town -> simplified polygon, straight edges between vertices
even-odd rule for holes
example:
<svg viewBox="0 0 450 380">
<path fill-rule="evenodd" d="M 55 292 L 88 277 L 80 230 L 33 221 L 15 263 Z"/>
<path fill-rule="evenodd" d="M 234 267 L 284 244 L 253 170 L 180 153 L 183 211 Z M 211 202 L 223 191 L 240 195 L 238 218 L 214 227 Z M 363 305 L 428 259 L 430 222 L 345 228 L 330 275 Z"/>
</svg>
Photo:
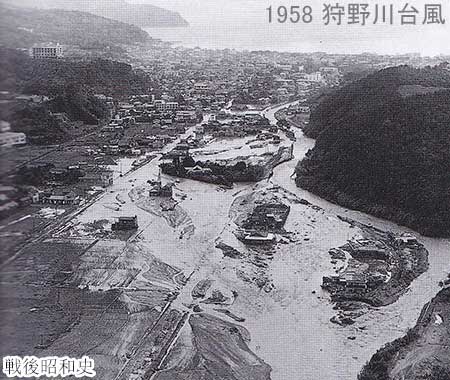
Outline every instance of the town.
<svg viewBox="0 0 450 380">
<path fill-rule="evenodd" d="M 126 61 L 152 77 L 158 86 L 147 93 L 137 93 L 129 95 L 93 94 L 107 108 L 106 116 L 96 128 L 80 125 L 80 121 L 73 121 L 65 114 L 52 113 L 59 124 L 73 124 L 76 130 L 73 139 L 64 143 L 64 148 L 58 148 L 50 141 L 46 144 L 38 143 L 40 136 L 27 136 L 22 132 L 15 132 L 8 121 L 1 121 L 2 178 L 13 174 L 18 176 L 18 182 L 3 184 L 1 213 L 2 218 L 28 207 L 30 203 L 77 205 L 113 183 L 118 165 L 120 174 L 144 165 L 153 155 L 195 126 L 193 133 L 186 140 L 186 149 L 194 149 L 215 139 L 256 135 L 265 130 L 269 133 L 283 127 L 289 136 L 289 126 L 302 127 L 308 123 L 308 113 L 322 93 L 346 80 L 357 70 L 363 72 L 403 63 L 426 65 L 431 63 L 416 56 L 359 56 L 311 54 L 285 54 L 273 52 L 252 52 L 193 50 L 174 48 L 156 43 L 146 55 L 130 46 Z M 68 62 L 79 58 L 72 52 L 67 57 L 63 46 L 57 44 L 31 46 L 28 54 L 35 60 L 63 60 Z M 50 95 L 17 94 L 2 90 L 2 104 L 36 107 L 51 101 Z M 294 101 L 298 102 L 280 115 L 278 125 L 271 125 L 257 113 L 271 106 Z M 273 137 L 275 145 L 280 141 L 276 133 Z"/>
<path fill-rule="evenodd" d="M 0 196 L 0 268 L 3 292 L 1 306 L 3 355 L 69 356 L 94 358 L 98 378 L 120 380 L 209 379 L 239 379 L 258 380 L 306 378 L 354 379 L 381 345 L 401 336 L 413 325 L 423 305 L 440 290 L 450 285 L 444 265 L 448 256 L 446 241 L 420 235 L 404 226 L 356 210 L 298 187 L 299 166 L 307 175 L 312 169 L 300 162 L 311 163 L 316 140 L 307 132 L 318 123 L 317 108 L 338 90 L 393 66 L 450 70 L 447 56 L 308 53 L 191 48 L 147 37 L 140 41 L 142 30 L 119 22 L 110 28 L 126 28 L 136 41 L 69 43 L 64 38 L 1 47 L 0 137 L 1 173 Z M 414 86 L 401 89 L 409 93 L 432 93 L 440 89 Z M 339 199 L 351 198 L 336 189 Z M 28 33 L 29 28 L 21 25 L 19 31 Z"/>
</svg>

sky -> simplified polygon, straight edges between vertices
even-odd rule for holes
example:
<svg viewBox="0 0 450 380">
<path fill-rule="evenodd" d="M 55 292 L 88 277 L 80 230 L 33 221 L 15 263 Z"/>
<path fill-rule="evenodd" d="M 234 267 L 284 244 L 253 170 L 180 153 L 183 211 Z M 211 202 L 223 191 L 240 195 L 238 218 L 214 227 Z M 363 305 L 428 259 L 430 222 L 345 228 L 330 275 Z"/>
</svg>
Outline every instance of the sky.
<svg viewBox="0 0 450 380">
<path fill-rule="evenodd" d="M 196 34 L 203 34 L 203 39 L 198 38 L 199 42 L 216 39 L 218 45 L 223 44 L 227 47 L 246 48 L 262 49 L 273 46 L 276 50 L 295 51 L 323 51 L 337 53 L 351 53 L 372 52 L 384 54 L 417 53 L 424 55 L 450 54 L 450 0 L 364 0 L 372 12 L 365 26 L 347 24 L 348 20 L 345 15 L 341 25 L 325 25 L 322 19 L 324 3 L 334 5 L 338 3 L 347 9 L 348 4 L 358 2 L 354 0 L 331 1 L 317 0 L 166 0 L 126 0 L 130 2 L 145 2 L 178 12 L 189 21 Z M 313 10 L 314 21 L 309 24 L 299 24 L 268 22 L 268 11 L 265 9 L 271 5 L 275 8 L 280 5 L 288 6 L 299 5 L 310 5 Z M 374 11 L 377 3 L 381 13 L 382 5 L 394 4 L 394 22 L 398 25 L 381 24 L 373 25 Z M 423 24 L 425 4 L 440 4 L 445 24 Z M 399 25 L 401 16 L 398 12 L 408 3 L 419 11 L 416 25 Z"/>
</svg>

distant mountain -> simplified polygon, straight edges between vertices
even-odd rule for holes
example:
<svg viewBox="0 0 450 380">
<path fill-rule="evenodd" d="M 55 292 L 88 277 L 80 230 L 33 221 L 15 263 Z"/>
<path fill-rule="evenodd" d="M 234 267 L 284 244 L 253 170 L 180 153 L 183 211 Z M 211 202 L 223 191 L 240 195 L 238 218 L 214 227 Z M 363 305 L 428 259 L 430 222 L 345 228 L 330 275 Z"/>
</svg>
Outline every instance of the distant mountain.
<svg viewBox="0 0 450 380">
<path fill-rule="evenodd" d="M 0 44 L 4 46 L 23 48 L 29 47 L 35 43 L 44 42 L 58 42 L 62 44 L 75 45 L 85 48 L 106 46 L 110 47 L 115 45 L 141 43 L 150 39 L 147 33 L 137 27 L 84 12 L 53 9 L 38 9 L 18 8 L 0 3 Z"/>
<path fill-rule="evenodd" d="M 0 0 L 17 6 L 46 9 L 55 9 L 76 10 L 89 13 L 123 22 L 143 28 L 162 27 L 179 27 L 188 25 L 187 21 L 182 18 L 179 14 L 162 8 L 147 4 L 132 4 L 128 3 L 124 0 Z"/>
<path fill-rule="evenodd" d="M 416 69 L 404 66 L 386 69 L 345 86 L 322 101 L 312 113 L 310 123 L 305 132 L 308 136 L 316 138 L 316 145 L 299 164 L 296 171 L 298 185 L 336 203 L 392 220 L 417 230 L 426 235 L 450 237 L 450 71 L 443 65 L 435 68 Z"/>
</svg>

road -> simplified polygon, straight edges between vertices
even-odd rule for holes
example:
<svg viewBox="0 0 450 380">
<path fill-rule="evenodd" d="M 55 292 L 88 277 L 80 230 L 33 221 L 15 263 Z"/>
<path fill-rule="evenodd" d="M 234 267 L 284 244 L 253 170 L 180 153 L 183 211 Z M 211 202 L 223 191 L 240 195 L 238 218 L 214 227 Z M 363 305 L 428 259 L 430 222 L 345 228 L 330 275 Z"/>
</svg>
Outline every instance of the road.
<svg viewBox="0 0 450 380">
<path fill-rule="evenodd" d="M 31 246 L 48 238 L 57 233 L 61 229 L 65 227 L 67 223 L 68 223 L 78 215 L 97 202 L 106 194 L 103 192 L 94 197 L 81 206 L 68 213 L 63 215 L 54 222 L 49 224 L 42 229 L 37 236 L 34 235 L 21 247 L 10 257 L 0 265 L 0 271 L 16 259 Z"/>
<path fill-rule="evenodd" d="M 147 349 L 145 340 L 157 331 L 170 309 L 187 310 L 185 305 L 192 302 L 191 289 L 200 280 L 211 277 L 219 286 L 239 291 L 232 311 L 246 319 L 242 325 L 251 333 L 251 350 L 273 367 L 272 380 L 293 380 L 300 377 L 316 380 L 326 377 L 332 380 L 354 380 L 362 366 L 380 346 L 397 337 L 414 324 L 422 307 L 438 289 L 437 283 L 450 262 L 450 242 L 422 238 L 430 251 L 430 270 L 413 283 L 409 291 L 397 303 L 381 310 L 374 310 L 361 321 L 366 329 L 358 331 L 358 327 L 345 329 L 337 327 L 328 321 L 334 312 L 325 294 L 319 293 L 321 276 L 331 269 L 328 250 L 345 242 L 353 232 L 334 216 L 343 214 L 365 223 L 396 231 L 403 229 L 393 224 L 336 206 L 298 188 L 290 177 L 298 160 L 314 145 L 314 141 L 305 137 L 298 130 L 294 152 L 296 159 L 279 165 L 270 180 L 255 184 L 237 185 L 234 190 L 224 191 L 212 185 L 186 180 L 177 185 L 177 191 L 188 196 L 181 204 L 195 227 L 195 233 L 190 239 L 179 239 L 177 232 L 160 216 L 150 215 L 128 199 L 124 210 L 137 214 L 142 226 L 134 237 L 135 241 L 147 244 L 158 259 L 191 274 L 186 285 L 179 287 L 177 296 L 164 306 L 155 322 L 144 332 L 133 346 L 132 356 Z M 273 185 L 277 185 L 321 207 L 323 212 L 308 210 L 293 203 L 287 229 L 307 235 L 298 245 L 288 244 L 282 246 L 270 265 L 270 275 L 276 286 L 274 295 L 255 290 L 236 277 L 236 266 L 246 264 L 224 258 L 215 248 L 216 239 L 227 234 L 230 206 L 238 195 L 258 189 L 267 189 Z M 157 174 L 158 168 L 157 159 L 177 144 L 178 140 L 166 146 L 156 159 L 117 181 L 109 192 L 94 200 L 76 214 L 66 215 L 62 224 L 76 218 L 82 223 L 88 223 L 101 217 L 110 218 L 118 214 L 103 207 L 108 202 L 114 202 L 117 193 L 127 197 L 133 186 L 138 187 Z M 155 362 L 150 365 L 160 369 L 170 355 L 184 324 L 168 339 L 166 352 Z M 276 111 L 286 104 L 261 111 L 273 122 Z M 116 377 L 117 380 L 129 372 L 132 361 L 127 360 Z M 347 339 L 349 332 L 358 337 L 353 342 Z M 189 129 L 183 137 L 189 136 L 196 126 Z M 205 311 L 214 313 L 212 308 Z"/>
</svg>

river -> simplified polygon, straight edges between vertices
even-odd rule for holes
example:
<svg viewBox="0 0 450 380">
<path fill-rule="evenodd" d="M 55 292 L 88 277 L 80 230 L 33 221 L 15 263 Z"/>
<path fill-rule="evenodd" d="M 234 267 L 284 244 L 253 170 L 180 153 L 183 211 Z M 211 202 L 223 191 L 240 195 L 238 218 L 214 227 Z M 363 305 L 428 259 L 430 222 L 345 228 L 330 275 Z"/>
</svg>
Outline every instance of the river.
<svg viewBox="0 0 450 380">
<path fill-rule="evenodd" d="M 438 282 L 446 277 L 450 270 L 450 241 L 446 239 L 439 239 L 427 238 L 419 235 L 411 230 L 422 241 L 429 251 L 430 269 L 414 281 L 406 294 L 393 304 L 379 309 L 374 309 L 358 320 L 357 326 L 367 328 L 362 332 L 356 327 L 339 328 L 326 321 L 322 324 L 316 321 L 324 319 L 321 314 L 320 309 L 310 305 L 311 311 L 304 310 L 306 323 L 297 324 L 309 335 L 307 331 L 310 327 L 313 332 L 310 337 L 308 344 L 302 345 L 301 340 L 296 341 L 298 345 L 306 351 L 314 351 L 309 342 L 326 344 L 329 355 L 307 355 L 312 361 L 305 367 L 312 366 L 307 369 L 301 365 L 292 365 L 289 360 L 295 360 L 295 355 L 286 361 L 289 367 L 297 367 L 297 374 L 306 376 L 296 376 L 294 370 L 288 377 L 273 375 L 274 380 L 303 378 L 310 379 L 355 379 L 358 372 L 367 360 L 383 345 L 404 334 L 408 328 L 414 326 L 422 308 L 439 290 Z M 307 151 L 314 146 L 314 140 L 305 137 L 301 131 L 297 130 L 296 135 L 297 141 L 294 145 L 294 160 L 279 165 L 274 171 L 272 181 L 303 198 L 322 208 L 330 215 L 344 215 L 366 224 L 373 225 L 384 230 L 398 231 L 410 231 L 389 221 L 379 219 L 363 213 L 346 209 L 326 201 L 296 186 L 294 180 L 290 178 L 298 161 L 302 159 Z M 275 121 L 273 110 L 265 115 L 274 123 Z M 357 339 L 353 341 L 346 339 L 346 335 L 356 335 Z M 284 315 L 280 317 L 285 325 L 287 319 L 294 319 Z M 312 295 L 305 292 L 304 297 L 309 300 Z M 274 331 L 273 338 L 280 335 L 279 331 Z M 279 374 L 283 373 L 285 369 L 279 367 Z M 327 307 L 322 311 L 328 316 Z M 323 346 L 321 353 L 326 350 Z M 304 355 L 300 353 L 299 358 Z"/>
<path fill-rule="evenodd" d="M 212 279 L 216 287 L 229 294 L 234 289 L 239 295 L 229 310 L 245 319 L 244 326 L 249 330 L 251 337 L 250 348 L 272 367 L 272 380 L 354 380 L 364 364 L 383 344 L 403 335 L 414 324 L 422 308 L 439 290 L 438 281 L 443 279 L 450 270 L 450 240 L 419 237 L 430 252 L 430 269 L 413 282 L 406 294 L 390 306 L 371 310 L 357 321 L 354 326 L 344 327 L 333 324 L 328 320 L 335 314 L 327 294 L 320 289 L 322 276 L 333 272 L 328 250 L 343 244 L 359 232 L 338 219 L 335 215 L 345 215 L 367 224 L 372 224 L 385 230 L 402 231 L 408 230 L 392 223 L 334 205 L 297 187 L 291 176 L 297 163 L 314 144 L 314 140 L 304 137 L 301 131 L 297 129 L 294 150 L 295 158 L 276 167 L 271 178 L 256 184 L 240 184 L 227 191 L 214 185 L 183 179 L 176 184 L 175 198 L 180 200 L 183 216 L 174 227 L 160 216 L 148 212 L 139 207 L 129 195 L 132 190 L 145 185 L 148 179 L 157 177 L 159 163 L 156 159 L 139 169 L 117 180 L 107 194 L 77 217 L 77 222 L 81 224 L 100 219 L 111 219 L 121 214 L 107 207 L 120 196 L 125 202 L 127 214 L 139 216 L 140 232 L 136 244 L 165 262 L 178 268 L 191 277 L 173 305 L 179 309 L 191 301 L 190 292 L 197 282 L 206 278 Z M 215 246 L 217 239 L 225 240 L 230 239 L 229 229 L 231 224 L 229 214 L 230 207 L 237 196 L 277 185 L 322 208 L 322 210 L 293 204 L 286 225 L 286 230 L 296 232 L 302 238 L 296 243 L 280 245 L 270 264 L 269 273 L 275 288 L 269 294 L 243 281 L 235 273 L 252 269 L 247 264 L 224 256 Z M 262 112 L 273 122 L 275 113 L 280 106 Z M 194 233 L 186 239 L 181 236 L 188 226 Z M 173 181 L 173 178 L 163 176 L 163 181 Z M 348 340 L 348 336 L 355 336 L 356 340 Z"/>
</svg>

